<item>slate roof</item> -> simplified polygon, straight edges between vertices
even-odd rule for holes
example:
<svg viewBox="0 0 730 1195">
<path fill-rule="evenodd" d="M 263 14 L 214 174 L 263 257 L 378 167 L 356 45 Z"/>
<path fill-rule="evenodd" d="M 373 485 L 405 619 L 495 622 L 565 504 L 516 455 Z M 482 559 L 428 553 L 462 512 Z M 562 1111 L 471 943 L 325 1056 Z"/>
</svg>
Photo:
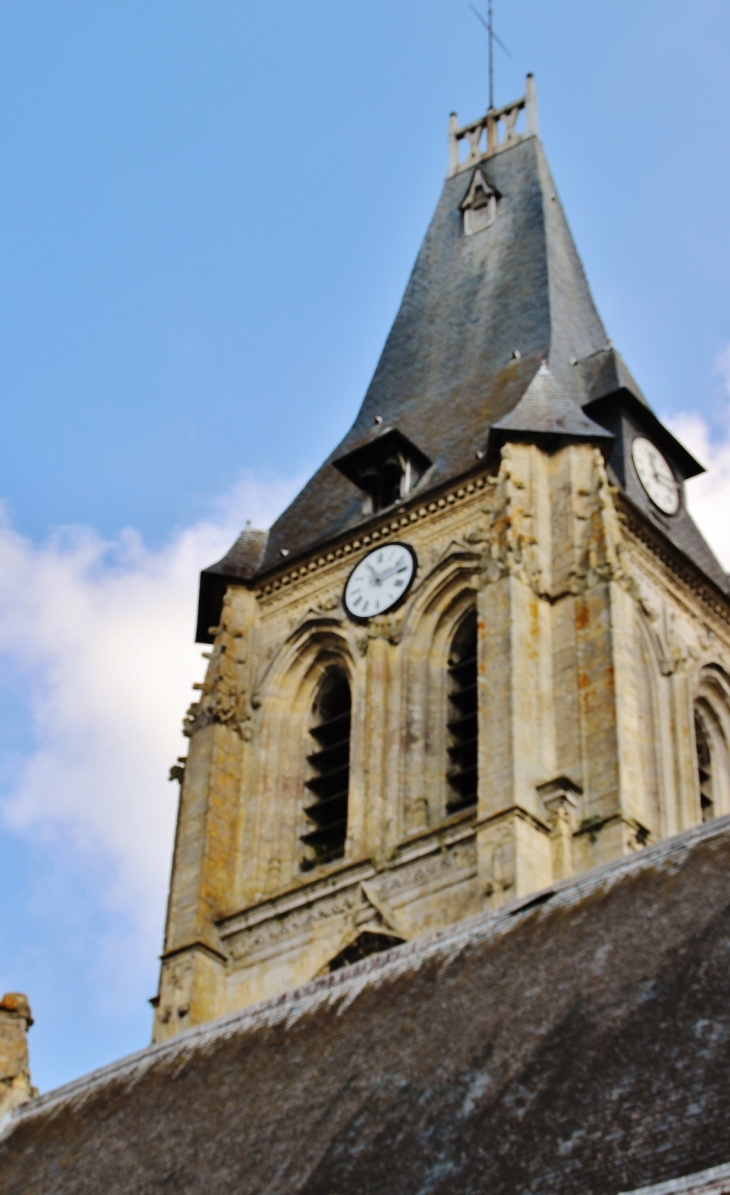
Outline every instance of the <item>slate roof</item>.
<svg viewBox="0 0 730 1195">
<path fill-rule="evenodd" d="M 681 479 L 702 471 L 702 467 L 658 420 L 621 358 L 611 346 L 594 302 L 538 136 L 525 136 L 446 182 L 364 401 L 352 428 L 272 527 L 258 574 L 282 565 L 282 548 L 289 563 L 325 542 L 371 520 L 363 512 L 362 493 L 336 467 L 335 461 L 376 437 L 382 428 L 398 429 L 432 461 L 413 495 L 417 499 L 477 467 L 477 454 L 500 440 L 489 429 L 514 429 L 518 417 L 523 434 L 525 409 L 515 410 L 534 385 L 543 360 L 550 370 L 556 415 L 541 414 L 533 435 L 557 421 L 587 428 L 606 449 L 605 429 L 606 400 L 627 402 L 639 426 L 670 456 Z M 667 538 L 725 593 L 729 593 L 727 577 L 685 509 L 671 519 L 660 518 L 639 482 L 611 463 L 611 478 Z M 499 196 L 494 223 L 476 234 L 465 236 L 461 208 L 476 169 Z"/>
<path fill-rule="evenodd" d="M 168 1190 L 180 1195 L 495 1195 L 614 1195 L 730 1162 L 730 894 L 730 818 L 723 818 L 503 908 L 385 953 L 232 1016 L 199 1027 L 32 1101 L 14 1114 L 0 1143 L 2 1195 L 148 1195 Z"/>
<path fill-rule="evenodd" d="M 288 548 L 292 556 L 361 522 L 362 497 L 353 485 L 340 476 L 331 463 L 371 433 L 375 416 L 406 434 L 434 463 L 419 485 L 422 493 L 474 468 L 476 451 L 485 449 L 490 427 L 509 413 L 526 391 L 545 358 L 563 393 L 578 405 L 585 399 L 584 387 L 569 358 L 583 358 L 606 344 L 607 335 L 595 307 L 538 138 L 529 137 L 479 163 L 479 169 L 500 196 L 493 225 L 472 236 L 464 235 L 460 205 L 472 181 L 470 170 L 447 179 L 391 330 L 355 423 L 335 450 L 273 526 L 263 567 L 279 562 L 279 549 Z"/>
<path fill-rule="evenodd" d="M 255 529 L 248 523 L 237 539 L 222 559 L 201 572 L 196 633 L 196 642 L 212 642 L 211 627 L 217 624 L 220 617 L 223 599 L 228 584 L 242 584 L 254 576 L 263 559 L 268 539 L 268 531 Z"/>
<path fill-rule="evenodd" d="M 522 436 L 533 437 L 539 435 L 541 442 L 562 441 L 569 439 L 589 441 L 603 446 L 607 453 L 614 438 L 612 434 L 588 417 L 576 402 L 569 397 L 558 383 L 544 361 L 524 394 L 510 412 L 492 425 L 490 440 L 518 439 Z"/>
</svg>

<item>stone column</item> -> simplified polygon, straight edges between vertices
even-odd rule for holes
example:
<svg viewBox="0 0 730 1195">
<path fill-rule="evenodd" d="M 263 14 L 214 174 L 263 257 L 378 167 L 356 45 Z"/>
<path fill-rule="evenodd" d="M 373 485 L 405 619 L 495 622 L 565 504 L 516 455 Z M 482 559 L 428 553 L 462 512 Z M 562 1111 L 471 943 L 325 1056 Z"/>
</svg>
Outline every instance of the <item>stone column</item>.
<svg viewBox="0 0 730 1195">
<path fill-rule="evenodd" d="M 221 627 L 217 634 L 200 700 L 192 706 L 185 724 L 191 745 L 182 775 L 175 769 L 181 785 L 159 992 L 155 1000 L 154 1040 L 161 1040 L 220 1013 L 225 961 L 216 929 L 216 918 L 229 909 L 239 873 L 241 798 L 241 777 L 244 747 L 251 735 L 250 657 L 252 653 L 251 632 L 256 616 L 255 598 L 245 590 L 229 590 L 224 601 Z"/>
<path fill-rule="evenodd" d="M 390 670 L 392 648 L 384 634 L 382 625 L 375 623 L 371 630 L 366 654 L 364 760 L 364 771 L 362 783 L 364 806 L 364 824 L 361 841 L 352 844 L 355 855 L 370 855 L 377 858 L 384 852 L 388 817 L 386 799 L 389 786 L 386 765 L 386 757 L 397 760 L 397 756 L 388 740 L 388 721 Z"/>
<path fill-rule="evenodd" d="M 483 899 L 495 906 L 552 883 L 552 851 L 548 823 L 536 786 L 555 774 L 555 744 L 550 606 L 546 598 L 550 566 L 550 501 L 546 455 L 533 445 L 506 445 L 492 515 L 482 590 L 478 602 L 479 652 L 479 794 L 477 826 L 479 884 Z"/>
<path fill-rule="evenodd" d="M 578 823 L 579 800 L 581 790 L 567 777 L 562 776 L 537 787 L 546 810 L 551 832 L 553 881 L 569 878 L 574 873 L 573 846 L 573 836 Z"/>
</svg>

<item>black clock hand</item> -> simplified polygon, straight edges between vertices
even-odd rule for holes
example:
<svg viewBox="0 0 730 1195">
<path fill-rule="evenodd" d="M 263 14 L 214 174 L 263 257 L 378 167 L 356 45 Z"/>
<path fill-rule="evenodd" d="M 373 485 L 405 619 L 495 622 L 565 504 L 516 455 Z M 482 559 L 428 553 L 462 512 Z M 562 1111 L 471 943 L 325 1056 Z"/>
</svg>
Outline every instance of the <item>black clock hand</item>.
<svg viewBox="0 0 730 1195">
<path fill-rule="evenodd" d="M 381 582 L 392 575 L 406 570 L 408 564 L 404 563 L 397 564 L 378 576 Z"/>
</svg>

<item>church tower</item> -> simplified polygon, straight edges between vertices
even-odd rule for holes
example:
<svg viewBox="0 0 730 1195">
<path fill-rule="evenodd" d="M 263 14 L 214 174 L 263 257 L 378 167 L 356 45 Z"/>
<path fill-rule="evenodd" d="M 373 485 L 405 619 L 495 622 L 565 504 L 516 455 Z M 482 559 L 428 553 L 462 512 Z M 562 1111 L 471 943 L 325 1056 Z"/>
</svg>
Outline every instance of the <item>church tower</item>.
<svg viewBox="0 0 730 1195">
<path fill-rule="evenodd" d="M 534 85 L 529 75 L 525 97 L 464 127 L 451 116 L 448 178 L 355 425 L 268 532 L 246 528 L 224 559 L 201 574 L 198 641 L 211 644 L 207 674 L 186 720 L 189 757 L 175 772 L 181 791 L 154 1036 L 157 1040 L 518 897 L 730 811 L 730 591 L 727 578 L 687 512 L 683 484 L 702 468 L 657 418 L 602 327 L 539 140 Z"/>
</svg>

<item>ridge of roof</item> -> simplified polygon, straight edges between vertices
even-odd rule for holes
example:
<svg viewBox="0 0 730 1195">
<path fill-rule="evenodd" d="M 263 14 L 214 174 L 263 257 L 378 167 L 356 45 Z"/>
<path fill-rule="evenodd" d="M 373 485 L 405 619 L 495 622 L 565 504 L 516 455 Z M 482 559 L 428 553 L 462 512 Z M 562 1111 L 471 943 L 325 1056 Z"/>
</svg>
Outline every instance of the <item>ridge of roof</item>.
<svg viewBox="0 0 730 1195">
<path fill-rule="evenodd" d="M 260 565 L 267 543 L 269 532 L 253 528 L 249 521 L 232 546 L 219 561 L 203 570 L 206 574 L 223 576 L 245 580 L 253 576 Z"/>
<path fill-rule="evenodd" d="M 676 870 L 698 845 L 714 838 L 730 839 L 730 814 L 684 831 L 672 837 L 512 901 L 495 910 L 489 910 L 366 959 L 251 1006 L 184 1031 L 169 1041 L 156 1043 L 37 1097 L 13 1110 L 0 1125 L 0 1143 L 20 1125 L 44 1114 L 54 1115 L 65 1103 L 77 1110 L 108 1083 L 123 1080 L 130 1088 L 151 1068 L 159 1069 L 164 1062 L 179 1061 L 237 1034 L 284 1024 L 289 1027 L 321 1006 L 337 1001 L 341 1013 L 367 988 L 409 971 L 417 971 L 428 959 L 454 957 L 469 945 L 502 938 L 520 925 L 525 915 L 575 907 L 600 891 L 607 892 L 622 881 L 629 880 L 648 870 Z"/>
<path fill-rule="evenodd" d="M 621 389 L 628 390 L 646 409 L 651 410 L 650 404 L 633 377 L 620 353 L 615 348 L 612 342 L 608 341 L 605 345 L 581 360 L 575 360 L 574 365 L 581 375 L 586 391 L 586 404 L 596 401 Z"/>
<path fill-rule="evenodd" d="M 730 1189 L 730 1163 L 726 1162 L 700 1171 L 622 1193 L 619 1195 L 689 1195 L 690 1191 L 694 1195 L 725 1195 Z"/>
</svg>

